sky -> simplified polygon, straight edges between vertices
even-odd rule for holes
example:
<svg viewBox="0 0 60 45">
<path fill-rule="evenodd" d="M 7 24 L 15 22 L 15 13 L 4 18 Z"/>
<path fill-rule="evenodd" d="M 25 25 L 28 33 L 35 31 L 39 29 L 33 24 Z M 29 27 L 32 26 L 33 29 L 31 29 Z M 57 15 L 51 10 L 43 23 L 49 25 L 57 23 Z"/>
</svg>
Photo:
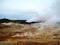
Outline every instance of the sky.
<svg viewBox="0 0 60 45">
<path fill-rule="evenodd" d="M 34 17 L 38 16 L 42 14 L 44 14 L 49 11 L 52 4 L 54 0 L 0 0 L 0 18 L 4 18 L 17 19 L 24 19 L 22 20 L 26 19 L 26 20 L 31 18 Z"/>
</svg>

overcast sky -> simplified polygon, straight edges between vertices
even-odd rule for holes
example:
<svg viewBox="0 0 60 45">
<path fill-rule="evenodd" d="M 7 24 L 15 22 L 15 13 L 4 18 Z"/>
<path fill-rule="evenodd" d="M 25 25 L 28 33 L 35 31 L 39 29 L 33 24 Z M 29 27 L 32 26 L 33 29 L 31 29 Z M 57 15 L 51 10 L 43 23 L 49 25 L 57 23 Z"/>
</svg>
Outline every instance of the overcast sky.
<svg viewBox="0 0 60 45">
<path fill-rule="evenodd" d="M 6 17 L 7 18 L 21 19 L 28 19 L 32 17 L 36 17 L 34 16 L 39 15 L 44 14 L 44 13 L 49 11 L 52 4 L 54 0 L 0 0 L 0 18 Z"/>
</svg>

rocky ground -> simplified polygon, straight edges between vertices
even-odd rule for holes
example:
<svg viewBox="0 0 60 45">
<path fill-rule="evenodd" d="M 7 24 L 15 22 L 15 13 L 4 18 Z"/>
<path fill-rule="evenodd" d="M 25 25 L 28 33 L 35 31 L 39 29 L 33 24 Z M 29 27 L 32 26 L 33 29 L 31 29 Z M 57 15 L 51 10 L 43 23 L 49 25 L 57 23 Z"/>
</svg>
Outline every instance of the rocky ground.
<svg viewBox="0 0 60 45">
<path fill-rule="evenodd" d="M 60 31 L 55 31 L 55 29 L 53 28 L 47 28 L 43 30 L 40 29 L 40 25 L 38 24 L 24 24 L 10 23 L 5 24 L 7 23 L 1 23 L 0 26 L 0 45 L 60 45 Z M 55 28 L 56 28 L 56 27 L 55 26 Z M 56 34 L 56 32 L 57 32 L 57 33 Z"/>
</svg>

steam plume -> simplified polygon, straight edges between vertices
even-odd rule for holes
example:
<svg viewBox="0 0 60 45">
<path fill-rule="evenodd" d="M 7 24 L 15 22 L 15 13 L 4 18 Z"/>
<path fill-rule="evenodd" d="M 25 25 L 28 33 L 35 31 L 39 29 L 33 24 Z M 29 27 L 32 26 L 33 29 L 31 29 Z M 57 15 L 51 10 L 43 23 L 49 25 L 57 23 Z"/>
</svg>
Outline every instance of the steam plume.
<svg viewBox="0 0 60 45">
<path fill-rule="evenodd" d="M 43 15 L 42 16 L 40 15 L 36 17 L 30 18 L 32 19 L 25 21 L 28 22 L 34 22 L 45 21 L 40 23 L 41 25 L 41 27 L 42 29 L 46 27 L 56 27 L 58 25 L 59 28 L 60 26 L 60 0 L 54 0 L 54 1 L 49 9 L 51 9 L 47 12 L 49 13 L 46 13 Z"/>
</svg>

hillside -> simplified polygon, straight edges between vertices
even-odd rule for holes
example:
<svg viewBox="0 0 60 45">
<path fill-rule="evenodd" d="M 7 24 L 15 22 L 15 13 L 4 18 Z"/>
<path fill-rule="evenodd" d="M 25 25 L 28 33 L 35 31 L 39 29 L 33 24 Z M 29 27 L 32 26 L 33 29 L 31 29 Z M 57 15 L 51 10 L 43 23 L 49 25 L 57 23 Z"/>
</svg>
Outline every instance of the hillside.
<svg viewBox="0 0 60 45">
<path fill-rule="evenodd" d="M 0 23 L 4 23 L 4 22 L 8 23 L 11 22 L 15 23 L 26 24 L 30 24 L 35 23 L 37 22 L 31 22 L 29 23 L 25 21 L 27 20 L 13 20 L 5 18 L 1 18 L 3 19 L 0 19 Z"/>
</svg>

